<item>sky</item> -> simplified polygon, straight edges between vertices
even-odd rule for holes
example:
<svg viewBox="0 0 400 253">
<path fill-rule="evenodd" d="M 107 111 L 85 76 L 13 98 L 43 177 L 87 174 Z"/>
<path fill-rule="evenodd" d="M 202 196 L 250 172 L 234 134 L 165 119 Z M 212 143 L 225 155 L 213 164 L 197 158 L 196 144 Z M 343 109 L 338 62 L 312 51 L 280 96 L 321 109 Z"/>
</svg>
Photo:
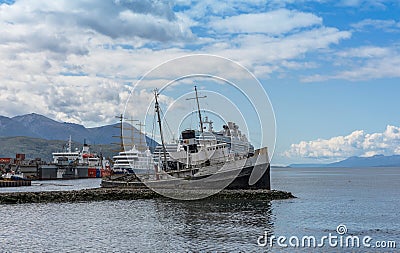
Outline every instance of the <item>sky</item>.
<svg viewBox="0 0 400 253">
<path fill-rule="evenodd" d="M 173 1 L 124 0 L 47 1 L 43 0 L 0 1 L 0 115 L 10 117 L 35 112 L 59 121 L 76 123 L 91 127 L 114 123 L 129 101 L 130 114 L 137 119 L 143 117 L 153 97 L 152 88 L 162 88 L 171 77 L 190 72 L 197 73 L 210 72 L 215 76 L 226 76 L 235 82 L 242 82 L 241 87 L 251 93 L 250 100 L 258 100 L 254 96 L 267 94 L 264 104 L 259 102 L 254 114 L 243 98 L 220 80 L 197 80 L 201 95 L 213 91 L 225 96 L 202 103 L 226 116 L 243 114 L 247 125 L 241 127 L 255 144 L 264 144 L 256 138 L 265 133 L 274 164 L 334 162 L 352 156 L 392 155 L 400 153 L 400 87 L 400 1 L 366 0 L 313 1 L 303 0 L 254 0 L 210 1 L 181 0 Z M 185 94 L 194 94 L 192 80 L 169 86 L 161 92 L 160 99 L 164 107 L 184 110 L 186 97 L 178 92 L 187 89 Z M 161 64 L 176 58 L 194 54 L 208 54 L 234 61 L 238 65 L 215 64 L 219 60 L 184 62 L 174 66 Z M 253 125 L 253 115 L 265 115 L 269 121 L 262 130 Z M 263 92 L 249 76 L 246 83 L 240 72 L 246 69 L 260 82 Z M 162 71 L 154 70 L 159 65 L 170 66 Z M 227 98 L 232 102 L 229 107 L 223 101 Z M 236 106 L 240 113 L 230 113 Z M 271 113 L 272 107 L 276 122 L 276 127 Z M 244 67 L 236 72 L 238 66 Z"/>
</svg>

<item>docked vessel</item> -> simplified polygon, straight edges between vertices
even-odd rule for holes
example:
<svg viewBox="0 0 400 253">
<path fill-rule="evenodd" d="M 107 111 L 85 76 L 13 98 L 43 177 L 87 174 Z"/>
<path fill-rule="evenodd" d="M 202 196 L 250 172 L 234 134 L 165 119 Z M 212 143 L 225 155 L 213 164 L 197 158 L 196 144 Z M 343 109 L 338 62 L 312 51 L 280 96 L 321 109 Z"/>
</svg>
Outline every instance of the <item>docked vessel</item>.
<svg viewBox="0 0 400 253">
<path fill-rule="evenodd" d="M 126 174 L 147 175 L 153 173 L 153 169 L 154 164 L 152 154 L 148 148 L 144 151 L 139 151 L 134 145 L 130 150 L 124 151 L 119 152 L 117 156 L 113 156 L 114 165 L 113 163 L 113 170 L 112 168 L 114 174 Z"/>
<path fill-rule="evenodd" d="M 51 179 L 67 179 L 90 178 L 94 178 L 109 175 L 110 171 L 109 162 L 95 153 L 91 153 L 88 146 L 85 142 L 81 151 L 78 150 L 72 151 L 72 141 L 70 137 L 65 151 L 52 153 L 53 161 L 47 164 L 42 164 L 38 166 L 38 178 L 42 180 Z"/>
<path fill-rule="evenodd" d="M 31 180 L 27 178 L 25 174 L 21 171 L 20 166 L 22 166 L 21 162 L 21 158 L 24 159 L 24 155 L 22 154 L 17 154 L 16 159 L 8 158 L 0 158 L 0 187 L 12 187 L 27 186 L 31 186 Z"/>
<path fill-rule="evenodd" d="M 20 172 L 18 173 L 12 172 L 11 172 L 1 175 L 1 177 L 3 180 L 7 180 L 22 181 L 28 181 L 30 180 L 26 178 L 24 174 Z"/>
<path fill-rule="evenodd" d="M 197 88 L 195 87 L 196 97 L 200 122 L 200 130 L 189 129 L 182 131 L 179 141 L 175 143 L 168 143 L 164 142 L 158 97 L 158 93 L 155 89 L 155 109 L 158 119 L 158 124 L 160 132 L 161 144 L 156 148 L 154 153 L 155 167 L 154 177 L 144 178 L 137 175 L 140 181 L 136 185 L 141 188 L 143 184 L 153 189 L 178 189 L 182 190 L 211 189 L 270 189 L 270 166 L 267 147 L 265 147 L 255 150 L 244 134 L 239 130 L 239 126 L 232 122 L 228 122 L 221 131 L 214 131 L 213 126 L 213 122 L 207 118 L 203 121 L 198 101 Z M 107 187 L 118 186 L 118 183 L 113 183 L 112 180 L 103 180 L 101 185 Z M 204 130 L 203 124 L 208 124 L 208 130 Z M 129 186 L 135 187 L 135 183 L 130 183 Z"/>
<path fill-rule="evenodd" d="M 269 176 L 270 170 L 267 148 L 254 150 L 253 146 L 244 139 L 234 142 L 231 140 L 238 136 L 230 135 L 226 128 L 222 131 L 218 132 L 203 132 L 192 130 L 187 130 L 183 131 L 179 143 L 175 152 L 169 152 L 165 163 L 162 153 L 155 154 L 157 163 L 157 171 L 156 178 L 157 183 L 147 182 L 148 184 L 156 187 L 162 185 L 165 187 L 183 187 L 189 180 L 192 187 L 203 188 L 212 188 L 224 186 L 223 188 L 234 189 L 270 189 L 270 180 Z M 248 151 L 239 151 L 248 144 Z M 251 176 L 256 168 L 257 172 L 252 179 Z M 227 124 L 236 126 L 232 121 Z"/>
<path fill-rule="evenodd" d="M 120 150 L 117 155 L 113 156 L 113 160 L 112 171 L 113 174 L 134 175 L 148 176 L 149 174 L 154 173 L 154 163 L 153 158 L 148 146 L 142 143 L 146 143 L 145 136 L 141 131 L 143 124 L 139 123 L 140 128 L 138 138 L 140 138 L 136 146 L 134 135 L 135 137 L 135 128 L 130 125 L 124 125 L 123 122 L 124 118 L 122 114 L 120 116 L 116 116 L 120 121 L 119 126 L 115 127 L 120 129 L 120 136 L 112 136 L 120 138 Z M 131 137 L 123 136 L 123 129 L 127 130 L 131 130 Z M 130 143 L 124 142 L 124 139 L 131 139 Z M 138 120 L 128 120 L 133 122 Z"/>
</svg>

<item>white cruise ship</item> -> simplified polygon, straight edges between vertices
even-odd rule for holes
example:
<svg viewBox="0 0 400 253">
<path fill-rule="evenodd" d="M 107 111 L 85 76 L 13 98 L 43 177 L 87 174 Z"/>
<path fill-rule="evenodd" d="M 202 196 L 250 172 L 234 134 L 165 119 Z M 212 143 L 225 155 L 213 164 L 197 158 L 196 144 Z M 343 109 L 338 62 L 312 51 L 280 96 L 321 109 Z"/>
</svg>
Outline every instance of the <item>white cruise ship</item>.
<svg viewBox="0 0 400 253">
<path fill-rule="evenodd" d="M 135 145 L 130 150 L 119 152 L 117 156 L 113 156 L 114 163 L 113 168 L 113 172 L 116 174 L 130 174 L 143 175 L 147 175 L 154 172 L 154 164 L 152 155 L 149 149 L 142 152 L 137 149 Z"/>
</svg>

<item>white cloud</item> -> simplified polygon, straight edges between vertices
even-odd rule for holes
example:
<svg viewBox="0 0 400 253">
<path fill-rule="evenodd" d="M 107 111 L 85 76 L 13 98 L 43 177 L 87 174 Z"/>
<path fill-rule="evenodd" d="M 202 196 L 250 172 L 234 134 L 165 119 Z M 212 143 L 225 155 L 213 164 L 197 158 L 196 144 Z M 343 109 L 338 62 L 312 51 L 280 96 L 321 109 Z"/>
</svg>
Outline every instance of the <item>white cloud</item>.
<svg viewBox="0 0 400 253">
<path fill-rule="evenodd" d="M 188 29 L 179 17 L 174 14 L 168 2 L 156 1 L 130 1 L 126 0 L 110 1 L 101 1 L 91 0 L 83 2 L 71 1 L 52 1 L 38 0 L 32 1 L 24 0 L 20 0 L 11 5 L 0 5 L 1 19 L 7 26 L 1 29 L 5 31 L 0 41 L 5 42 L 16 42 L 53 43 L 57 45 L 63 40 L 65 43 L 74 42 L 68 41 L 70 35 L 76 36 L 81 33 L 86 35 L 90 38 L 95 33 L 103 35 L 113 39 L 122 39 L 126 40 L 138 37 L 143 39 L 159 41 L 169 41 L 186 39 L 190 39 L 192 35 L 190 29 Z M 52 49 L 51 46 L 44 49 Z"/>
<path fill-rule="evenodd" d="M 168 49 L 159 54 L 145 48 L 136 51 L 123 49 L 123 45 L 143 46 L 147 43 L 186 41 L 192 39 L 193 35 L 186 23 L 185 15 L 175 15 L 168 2 L 150 1 L 97 1 L 91 0 L 83 2 L 69 1 L 46 1 L 38 0 L 32 1 L 20 0 L 11 5 L 0 4 L 0 29 L 2 33 L 0 40 L 0 63 L 1 115 L 13 116 L 34 111 L 58 120 L 95 125 L 112 122 L 115 115 L 121 112 L 129 90 L 124 83 L 132 82 L 154 65 L 177 55 L 178 51 Z"/>
<path fill-rule="evenodd" d="M 400 55 L 395 56 L 376 59 L 367 62 L 359 68 L 356 67 L 350 70 L 344 71 L 337 73 L 333 79 L 342 79 L 354 81 L 375 79 L 382 78 L 396 78 L 400 77 Z"/>
<path fill-rule="evenodd" d="M 17 0 L 14 4 L 0 4 L 0 29 L 2 33 L 0 37 L 0 114 L 8 116 L 27 113 L 34 111 L 63 121 L 70 121 L 92 125 L 108 123 L 114 120 L 114 115 L 120 113 L 128 93 L 128 86 L 134 83 L 145 73 L 162 62 L 191 53 L 209 53 L 228 57 L 240 62 L 261 77 L 265 77 L 272 73 L 292 69 L 308 68 L 314 64 L 303 64 L 296 61 L 303 59 L 306 54 L 326 49 L 351 36 L 350 32 L 324 26 L 322 18 L 312 13 L 283 9 L 274 10 L 268 9 L 270 5 L 261 0 L 242 1 L 236 0 L 229 3 L 210 1 L 180 1 L 176 3 L 181 9 L 172 7 L 173 2 L 144 0 L 98 0 L 76 1 Z M 180 69 L 172 69 L 168 71 L 174 75 L 190 70 L 199 71 L 204 67 L 209 68 L 210 63 L 196 63 L 191 66 L 184 66 Z M 230 72 L 223 66 L 215 66 L 213 74 Z M 156 79 L 146 88 L 159 87 Z M 229 21 L 236 22 L 237 28 L 227 23 Z M 265 21 L 274 25 L 258 25 Z M 216 31 L 209 27 L 214 23 Z"/>
<path fill-rule="evenodd" d="M 340 80 L 359 81 L 386 78 L 396 78 L 400 77 L 400 49 L 397 41 L 388 41 L 384 40 L 383 46 L 375 45 L 362 46 L 344 49 L 333 54 L 329 57 L 329 61 L 335 66 L 336 72 L 328 74 L 318 74 L 302 77 L 300 81 L 307 82 L 320 82 L 330 80 Z M 351 25 L 354 29 L 354 33 L 364 32 L 372 36 L 376 36 L 376 31 L 387 33 L 400 33 L 400 22 L 390 19 L 365 19 Z M 369 3 L 369 1 L 344 1 L 351 6 L 356 6 Z"/>
<path fill-rule="evenodd" d="M 209 24 L 211 28 L 216 30 L 219 33 L 263 33 L 275 35 L 287 33 L 293 30 L 316 25 L 321 25 L 322 21 L 322 18 L 318 17 L 313 14 L 284 9 L 279 9 L 268 12 L 252 14 L 242 14 L 214 20 Z"/>
<path fill-rule="evenodd" d="M 344 70 L 337 70 L 337 73 L 326 75 L 315 74 L 317 75 L 306 76 L 301 79 L 304 82 L 321 82 L 321 81 L 341 79 L 352 81 L 358 81 L 375 79 L 386 78 L 396 78 L 400 77 L 400 52 L 399 48 L 395 46 L 389 47 L 364 46 L 362 47 L 349 49 L 336 54 L 336 57 L 331 60 L 335 62 Z"/>
<path fill-rule="evenodd" d="M 395 20 L 383 20 L 369 19 L 365 19 L 357 23 L 350 25 L 358 31 L 367 31 L 371 28 L 374 28 L 378 30 L 382 30 L 386 32 L 400 32 L 400 22 L 396 22 Z"/>
<path fill-rule="evenodd" d="M 400 146 L 400 127 L 388 125 L 383 133 L 374 133 L 370 134 L 366 133 L 362 130 L 357 130 L 346 136 L 339 136 L 328 139 L 319 139 L 311 141 L 301 141 L 300 143 L 291 145 L 290 149 L 283 153 L 288 158 L 310 158 L 319 160 L 322 159 L 342 159 L 354 156 L 370 156 L 379 154 L 388 155 L 400 154 L 399 144 Z"/>
<path fill-rule="evenodd" d="M 389 48 L 373 46 L 361 46 L 363 47 L 356 48 L 352 48 L 348 50 L 339 52 L 336 54 L 340 57 L 347 58 L 353 57 L 362 58 L 367 58 L 386 57 L 392 55 L 396 53 L 394 49 Z"/>
<path fill-rule="evenodd" d="M 184 12 L 191 17 L 196 20 L 207 20 L 211 19 L 216 16 L 231 16 L 236 15 L 240 13 L 247 12 L 257 12 L 264 11 L 267 4 L 265 0 L 232 0 L 228 2 L 226 1 L 204 0 L 180 0 L 175 3 L 188 9 Z"/>
<path fill-rule="evenodd" d="M 347 7 L 354 7 L 366 9 L 369 8 L 373 8 L 386 9 L 388 4 L 391 2 L 397 3 L 396 2 L 396 0 L 342 0 L 338 2 L 339 7 L 340 6 Z"/>
<path fill-rule="evenodd" d="M 288 60 L 303 59 L 307 53 L 317 52 L 319 50 L 327 49 L 333 44 L 338 44 L 341 40 L 350 38 L 351 34 L 345 31 L 341 31 L 335 28 L 323 27 L 313 29 L 299 32 L 289 35 L 277 38 L 259 34 L 241 35 L 231 39 L 229 43 L 217 43 L 204 49 L 208 52 L 222 55 L 226 57 L 233 57 L 241 62 L 245 66 L 249 67 L 251 71 L 259 71 L 255 74 L 259 76 L 264 76 L 279 70 L 291 68 L 287 63 Z M 296 70 L 300 65 L 293 66 Z"/>
</svg>

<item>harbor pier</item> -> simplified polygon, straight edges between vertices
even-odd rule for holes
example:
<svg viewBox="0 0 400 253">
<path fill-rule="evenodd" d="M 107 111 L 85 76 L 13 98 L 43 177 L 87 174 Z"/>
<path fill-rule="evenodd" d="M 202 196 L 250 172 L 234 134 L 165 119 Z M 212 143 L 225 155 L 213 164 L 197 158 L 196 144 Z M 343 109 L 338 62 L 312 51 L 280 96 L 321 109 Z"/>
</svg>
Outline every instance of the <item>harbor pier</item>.
<svg viewBox="0 0 400 253">
<path fill-rule="evenodd" d="M 14 187 L 27 186 L 31 186 L 31 181 L 27 180 L 0 180 L 0 187 Z"/>
</svg>

